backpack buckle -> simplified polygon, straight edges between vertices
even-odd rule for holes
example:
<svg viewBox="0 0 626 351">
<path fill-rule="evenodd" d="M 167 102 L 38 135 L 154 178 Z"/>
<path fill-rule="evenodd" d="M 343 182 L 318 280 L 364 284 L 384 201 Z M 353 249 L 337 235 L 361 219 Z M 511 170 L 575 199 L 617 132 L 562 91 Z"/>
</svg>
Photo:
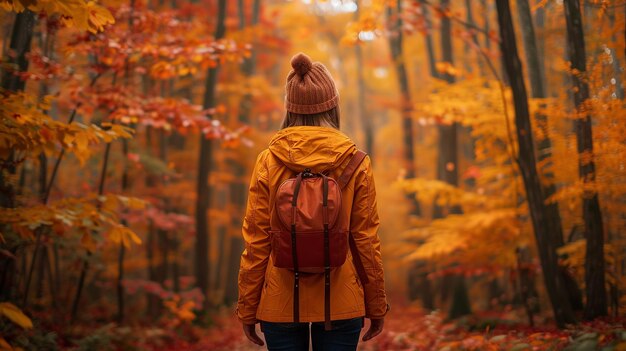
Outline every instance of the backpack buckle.
<svg viewBox="0 0 626 351">
<path fill-rule="evenodd" d="M 306 168 L 302 173 L 302 177 L 305 178 L 310 178 L 315 176 L 314 172 L 313 174 L 310 168 Z"/>
</svg>

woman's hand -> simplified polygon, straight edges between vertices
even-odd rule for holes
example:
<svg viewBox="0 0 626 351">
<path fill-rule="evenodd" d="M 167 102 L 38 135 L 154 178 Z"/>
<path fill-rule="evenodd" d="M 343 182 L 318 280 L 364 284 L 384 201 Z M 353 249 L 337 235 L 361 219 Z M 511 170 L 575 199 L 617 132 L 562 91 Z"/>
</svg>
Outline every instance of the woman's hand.
<svg viewBox="0 0 626 351">
<path fill-rule="evenodd" d="M 262 346 L 264 345 L 264 343 L 258 335 L 257 336 L 256 329 L 256 324 L 243 324 L 243 329 L 246 336 L 250 341 L 257 345 Z"/>
<path fill-rule="evenodd" d="M 370 319 L 370 326 L 366 333 L 365 334 L 362 339 L 364 342 L 369 340 L 375 337 L 381 333 L 383 329 L 384 323 L 384 318 L 379 318 L 381 319 Z"/>
</svg>

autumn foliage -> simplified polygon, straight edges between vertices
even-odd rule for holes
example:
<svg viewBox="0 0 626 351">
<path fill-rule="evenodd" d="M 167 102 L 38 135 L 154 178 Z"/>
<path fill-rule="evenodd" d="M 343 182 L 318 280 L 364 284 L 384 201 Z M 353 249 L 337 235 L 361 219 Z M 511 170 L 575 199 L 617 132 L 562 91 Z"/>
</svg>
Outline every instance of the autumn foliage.
<svg viewBox="0 0 626 351">
<path fill-rule="evenodd" d="M 626 105 L 624 101 L 626 4 L 621 0 L 504 0 L 238 1 L 0 0 L 2 57 L 0 67 L 0 350 L 251 350 L 230 307 L 237 297 L 237 273 L 242 244 L 240 230 L 251 166 L 283 118 L 283 88 L 290 56 L 301 51 L 329 67 L 341 93 L 341 129 L 372 156 L 378 186 L 384 261 L 392 306 L 383 335 L 359 347 L 364 350 L 626 350 L 624 315 L 626 303 Z M 514 57 L 502 54 L 506 8 L 511 9 L 513 32 L 522 74 L 510 75 Z M 551 281 L 568 293 L 555 299 Z M 520 128 L 525 105 L 530 129 Z M 569 319 L 551 309 L 572 309 Z M 536 228 L 539 221 L 550 226 L 546 234 Z M 528 185 L 532 175 L 540 181 L 534 188 Z"/>
</svg>

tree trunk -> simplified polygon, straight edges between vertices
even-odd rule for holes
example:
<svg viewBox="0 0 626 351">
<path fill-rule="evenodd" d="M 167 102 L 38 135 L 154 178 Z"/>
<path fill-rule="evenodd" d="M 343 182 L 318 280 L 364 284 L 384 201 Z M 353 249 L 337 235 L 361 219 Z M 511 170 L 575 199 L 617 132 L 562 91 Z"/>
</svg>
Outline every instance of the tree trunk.
<svg viewBox="0 0 626 351">
<path fill-rule="evenodd" d="M 172 261 L 172 268 L 171 266 L 172 273 L 173 291 L 178 294 L 181 290 L 180 281 L 180 258 L 179 260 L 180 239 L 175 235 L 170 241 L 173 253 L 174 253 L 174 257 Z"/>
<path fill-rule="evenodd" d="M 2 88 L 6 90 L 14 92 L 23 91 L 26 82 L 19 77 L 19 75 L 13 74 L 13 69 L 17 72 L 27 72 L 29 64 L 26 56 L 30 51 L 34 27 L 36 20 L 35 14 L 29 10 L 25 10 L 17 14 L 14 21 L 9 49 L 15 54 L 7 56 L 7 64 L 16 66 L 9 69 L 3 70 L 2 83 Z"/>
<path fill-rule="evenodd" d="M 45 254 L 45 268 L 47 272 L 48 279 L 48 283 L 52 307 L 55 312 L 58 307 L 57 291 L 55 289 L 55 281 L 52 269 L 52 264 L 50 260 L 50 251 L 47 247 Z"/>
<path fill-rule="evenodd" d="M 46 269 L 45 262 L 47 255 L 47 247 L 44 245 L 40 245 L 38 251 L 39 249 L 39 258 L 36 264 L 37 268 L 37 278 L 35 279 L 36 283 L 35 294 L 36 299 L 35 304 L 41 304 L 42 300 L 44 296 L 44 288 L 46 277 Z"/>
<path fill-rule="evenodd" d="M 33 253 L 33 257 L 39 256 L 37 272 L 38 277 L 37 281 L 36 294 L 37 299 L 41 302 L 44 294 L 45 270 L 46 270 L 45 264 L 47 259 L 47 247 L 44 245 L 37 245 Z M 39 177 L 38 181 L 39 185 L 39 197 L 41 202 L 45 204 L 45 196 L 47 184 L 47 157 L 43 151 L 39 156 Z M 40 90 L 40 97 L 42 98 L 47 92 L 47 88 L 44 82 Z M 28 295 L 28 289 L 25 293 L 25 302 L 23 307 L 26 307 L 26 299 Z M 35 265 L 37 261 L 33 259 L 32 265 Z M 50 286 L 51 290 L 52 286 Z"/>
<path fill-rule="evenodd" d="M 438 129 L 439 133 L 438 150 L 437 179 L 453 186 L 458 187 L 458 125 L 455 121 L 450 124 L 439 124 Z M 453 280 L 452 287 L 453 291 L 452 298 L 452 303 L 449 313 L 449 318 L 457 318 L 461 316 L 471 314 L 471 309 L 465 279 L 463 275 L 458 275 L 451 278 Z M 451 21 L 449 17 L 444 15 L 441 19 L 440 34 L 442 57 L 443 62 L 453 65 L 453 52 L 451 26 Z M 460 206 L 453 206 L 444 210 L 436 202 L 433 206 L 433 218 L 442 218 L 449 214 L 458 214 L 462 213 Z M 440 77 L 448 83 L 452 85 L 455 81 L 455 77 L 447 73 L 443 73 Z M 448 9 L 450 5 L 450 0 L 440 0 L 440 9 L 444 11 Z"/>
<path fill-rule="evenodd" d="M 618 47 L 618 40 L 614 31 L 612 31 L 611 38 L 611 48 L 609 48 L 612 60 L 613 72 L 611 79 L 615 79 L 615 97 L 620 100 L 624 99 L 625 95 L 622 77 L 621 63 L 615 47 Z M 609 283 L 609 291 L 611 316 L 617 317 L 619 313 L 619 306 L 620 290 L 616 282 Z M 612 28 L 615 28 L 615 21 L 616 9 L 608 10 L 609 21 Z M 607 243 L 610 244 L 615 240 L 614 235 L 609 230 L 607 237 Z M 618 274 L 618 269 L 619 263 L 623 259 L 619 259 L 613 266 L 613 273 Z"/>
<path fill-rule="evenodd" d="M 171 235 L 173 234 L 166 230 L 161 229 L 157 231 L 161 252 L 161 265 L 159 270 L 161 286 L 166 287 L 166 281 L 171 278 L 169 272 L 170 268 L 170 252 L 173 247 Z M 158 144 L 158 151 L 159 159 L 167 165 L 168 160 L 167 152 L 168 140 L 167 135 L 163 129 L 160 129 L 158 135 L 159 139 Z M 167 197 L 164 200 L 162 209 L 163 213 L 167 215 L 172 209 L 168 202 Z M 162 82 L 161 89 L 161 95 L 166 96 L 168 95 L 166 91 L 165 82 Z M 162 185 L 166 185 L 168 180 L 163 177 L 161 177 L 160 181 Z M 174 251 L 173 261 L 176 261 L 176 252 Z"/>
<path fill-rule="evenodd" d="M 409 287 L 409 299 L 413 300 L 419 298 L 422 302 L 423 309 L 431 310 L 436 309 L 432 283 L 428 276 L 426 269 L 425 261 L 418 261 L 409 267 L 407 275 Z M 439 78 L 436 68 L 435 50 L 433 45 L 431 16 L 429 12 L 429 6 L 426 0 L 420 0 L 422 15 L 424 19 L 426 28 L 423 34 L 425 43 L 429 71 L 430 77 L 437 79 Z"/>
<path fill-rule="evenodd" d="M 527 247 L 518 247 L 516 250 L 517 265 L 516 269 L 519 286 L 519 293 L 521 301 L 527 314 L 528 322 L 531 327 L 534 327 L 534 313 L 538 305 L 536 302 L 538 297 L 536 292 L 532 264 L 532 260 L 530 256 L 530 253 Z"/>
<path fill-rule="evenodd" d="M 35 14 L 29 10 L 26 10 L 16 15 L 13 24 L 9 48 L 12 55 L 9 55 L 3 59 L 9 65 L 14 65 L 18 72 L 24 72 L 28 70 L 28 61 L 26 56 L 30 51 L 33 34 L 33 30 L 35 23 Z M 0 159 L 0 207 L 9 208 L 15 207 L 15 190 L 11 182 L 7 182 L 4 175 L 5 171 L 10 174 L 16 174 L 16 165 L 13 153 L 11 153 L 7 159 Z M 25 86 L 25 81 L 21 80 L 17 75 L 13 74 L 13 69 L 2 69 L 1 85 L 4 90 L 15 92 L 23 91 Z M 9 262 L 12 259 L 3 255 L 0 259 L 0 265 L 9 269 L 15 266 Z M 11 269 L 3 278 L 2 283 L 15 281 L 15 270 Z M 7 286 L 0 286 L 2 291 L 7 291 L 12 290 Z M 0 230 L 4 230 L 4 226 L 0 226 Z M 34 252 L 38 251 L 37 245 Z"/>
<path fill-rule="evenodd" d="M 439 133 L 438 148 L 439 153 L 437 167 L 437 179 L 445 182 L 453 186 L 458 186 L 458 159 L 457 144 L 458 140 L 457 133 L 458 126 L 456 122 L 449 124 L 439 124 L 438 129 Z M 440 34 L 442 56 L 442 62 L 453 65 L 453 52 L 451 30 L 451 21 L 449 17 L 445 16 L 441 17 Z M 433 218 L 442 218 L 449 214 L 461 214 L 461 208 L 457 206 L 445 210 L 434 203 Z M 440 77 L 450 84 L 455 83 L 455 77 L 447 73 L 443 73 Z M 442 12 L 449 7 L 449 0 L 441 0 L 440 5 Z"/>
<path fill-rule="evenodd" d="M 158 280 L 157 273 L 155 267 L 155 259 L 154 255 L 155 249 L 155 233 L 154 222 L 151 220 L 149 220 L 148 233 L 146 244 L 146 253 L 148 273 L 148 280 L 152 282 L 157 282 Z M 158 315 L 159 303 L 157 296 L 152 293 L 147 293 L 148 305 L 148 315 L 151 317 L 155 317 Z"/>
<path fill-rule="evenodd" d="M 426 0 L 420 0 L 422 11 L 422 15 L 425 21 L 426 29 L 423 35 L 424 37 L 427 57 L 430 76 L 434 78 L 440 78 L 436 69 L 436 64 L 435 53 L 432 36 L 432 28 L 431 15 L 428 6 L 426 6 L 427 2 Z"/>
<path fill-rule="evenodd" d="M 241 71 L 247 79 L 255 74 L 256 66 L 257 53 L 253 46 L 250 52 L 250 56 L 244 60 L 241 66 Z M 246 94 L 242 97 L 242 101 L 240 105 L 239 118 L 239 122 L 246 124 L 250 123 L 249 117 L 252 107 L 252 95 Z M 252 16 L 250 26 L 254 27 L 259 24 L 260 8 L 260 0 L 254 0 L 252 11 Z M 240 30 L 245 29 L 245 6 L 243 0 L 239 0 L 238 8 L 239 12 L 239 26 Z"/>
<path fill-rule="evenodd" d="M 534 20 L 535 38 L 537 49 L 537 55 L 539 62 L 545 62 L 545 23 L 546 11 L 545 7 L 538 7 L 534 13 Z M 546 71 L 544 65 L 540 65 L 542 75 L 545 79 Z M 546 92 L 545 90 L 546 97 L 549 93 L 546 85 Z M 549 3 L 544 6 L 549 6 Z M 543 85 L 545 86 L 545 80 Z"/>
<path fill-rule="evenodd" d="M 455 319 L 471 314 L 471 306 L 468 295 L 467 290 L 465 278 L 463 275 L 456 275 L 450 278 L 452 278 L 453 289 L 452 302 L 448 315 L 449 319 Z"/>
<path fill-rule="evenodd" d="M 545 79 L 543 63 L 537 43 L 532 16 L 528 0 L 518 0 L 518 12 L 525 50 L 528 75 L 530 83 L 531 98 L 542 99 L 547 97 L 545 86 Z M 556 193 L 556 187 L 553 180 L 555 175 L 551 172 L 546 172 L 542 175 L 547 178 L 548 182 L 542 182 L 542 190 L 546 204 L 546 219 L 549 226 L 547 231 L 552 237 L 556 246 L 560 247 L 564 245 L 563 232 L 558 202 L 547 203 L 546 200 Z M 537 144 L 538 158 L 538 162 L 542 163 L 551 157 L 552 144 L 548 134 L 549 129 L 547 116 L 537 112 L 535 119 L 542 134 L 540 139 Z"/>
<path fill-rule="evenodd" d="M 535 162 L 534 145 L 528 106 L 527 94 L 524 84 L 522 68 L 518 54 L 509 4 L 508 0 L 497 0 L 496 4 L 501 37 L 500 44 L 503 63 L 510 79 L 515 112 L 515 118 L 519 149 L 518 163 L 523 179 L 526 191 L 530 213 L 546 287 L 552 306 L 556 323 L 560 327 L 564 327 L 568 323 L 575 323 L 575 317 L 569 299 L 563 299 L 567 294 L 562 277 L 559 273 L 558 260 L 556 251 L 557 247 L 548 230 L 550 226 L 541 185 Z"/>
<path fill-rule="evenodd" d="M 413 119 L 412 115 L 413 109 L 408 78 L 403 51 L 403 42 L 402 21 L 401 17 L 402 9 L 402 1 L 397 1 L 395 12 L 391 7 L 387 7 L 388 20 L 391 21 L 391 33 L 389 39 L 390 50 L 393 63 L 395 67 L 401 95 L 402 130 L 403 134 L 404 158 L 404 166 L 406 171 L 405 178 L 413 178 L 416 176 L 415 167 L 414 142 Z M 421 209 L 419 204 L 413 195 L 409 193 L 408 198 L 412 206 L 410 214 L 418 216 L 421 214 Z"/>
<path fill-rule="evenodd" d="M 619 46 L 615 31 L 611 31 L 611 46 L 613 46 L 609 48 L 612 60 L 612 64 L 614 72 L 611 78 L 615 80 L 615 97 L 620 100 L 624 99 L 625 95 L 621 72 L 621 64 L 620 59 L 615 48 Z M 614 8 L 607 13 L 611 27 L 614 28 L 615 26 L 615 18 L 616 12 Z"/>
<path fill-rule="evenodd" d="M 123 284 L 124 276 L 124 269 L 125 247 L 122 241 L 119 246 L 118 259 L 118 275 L 116 284 L 118 308 L 117 313 L 116 319 L 118 324 L 123 323 L 124 319 L 124 288 Z"/>
<path fill-rule="evenodd" d="M 579 0 L 564 0 L 564 6 L 566 19 L 569 57 L 573 69 L 579 72 L 572 75 L 574 86 L 574 102 L 579 113 L 585 115 L 576 119 L 577 148 L 580 155 L 579 160 L 579 175 L 585 184 L 595 182 L 595 165 L 592 157 L 593 153 L 593 145 L 591 117 L 584 109 L 584 103 L 589 99 L 589 88 L 587 82 L 580 76 L 586 73 L 586 59 L 583 28 Z M 585 267 L 586 302 L 584 310 L 584 318 L 588 320 L 607 315 L 607 308 L 605 278 L 604 245 L 604 232 L 601 211 L 597 192 L 586 191 L 583 200 L 583 217 L 585 224 L 585 236 L 587 241 Z"/>
<path fill-rule="evenodd" d="M 159 229 L 157 231 L 158 242 L 158 246 L 160 250 L 160 263 L 159 267 L 157 271 L 158 281 L 165 290 L 166 285 L 165 283 L 169 276 L 169 251 L 170 243 L 169 238 L 168 231 Z"/>
<path fill-rule="evenodd" d="M 230 200 L 234 207 L 229 228 L 220 228 L 220 236 L 224 241 L 220 251 L 218 261 L 220 266 L 216 271 L 219 276 L 215 280 L 217 286 L 223 290 L 223 303 L 230 304 L 236 300 L 238 293 L 238 275 L 240 256 L 244 248 L 244 244 L 241 235 L 242 219 L 244 215 L 247 195 L 247 183 L 245 178 L 248 173 L 247 157 L 237 157 L 242 154 L 235 150 L 228 150 L 226 165 L 234 178 L 229 185 Z M 245 11 L 246 7 L 244 0 L 238 0 L 239 29 L 243 30 L 248 26 L 254 27 L 258 25 L 261 11 L 261 0 L 254 0 L 249 25 L 246 21 Z M 246 94 L 241 99 L 240 108 L 237 119 L 233 124 L 250 124 L 250 116 L 253 106 L 253 95 Z M 256 73 L 257 52 L 253 47 L 249 55 L 241 65 L 241 72 L 247 79 Z"/>
<path fill-rule="evenodd" d="M 472 0 L 465 0 L 466 14 L 466 21 L 470 26 L 474 27 L 476 26 L 473 15 Z M 482 77 L 485 77 L 483 61 L 481 56 L 477 58 L 477 63 L 479 71 L 479 75 Z M 476 31 L 472 28 L 468 28 L 471 32 L 471 39 L 473 43 L 476 47 L 479 47 L 478 37 Z M 466 45 L 466 50 L 469 54 L 470 49 L 470 45 Z M 468 67 L 470 67 L 470 73 L 471 71 L 471 64 L 468 63 Z M 468 60 L 469 56 L 464 59 Z"/>
<path fill-rule="evenodd" d="M 482 56 L 482 49 L 479 42 L 477 32 L 475 28 L 479 28 L 475 23 L 472 4 L 475 4 L 475 1 L 467 0 L 465 2 L 466 14 L 466 22 L 469 24 L 467 30 L 470 30 L 472 46 L 469 44 L 467 40 L 465 40 L 466 44 L 465 47 L 467 51 L 465 60 L 470 68 L 471 65 L 469 52 L 474 51 L 476 62 L 478 68 L 477 77 L 484 79 L 486 76 L 484 60 Z M 457 149 L 457 159 L 460 157 L 464 157 L 470 164 L 474 164 L 476 160 L 475 142 L 476 140 L 472 135 L 472 127 L 460 125 L 459 128 L 458 142 L 461 146 L 461 156 L 458 156 L 459 151 Z M 463 181 L 463 185 L 469 189 L 474 189 L 476 182 L 476 178 L 468 178 Z"/>
<path fill-rule="evenodd" d="M 43 235 L 48 233 L 50 229 L 49 225 L 37 229 L 35 248 L 31 260 L 31 267 L 27 276 L 24 292 L 24 297 L 22 305 L 24 309 L 27 305 L 30 285 L 32 277 L 33 268 L 37 260 L 38 255 L 45 255 L 45 263 L 42 258 L 39 262 L 38 277 L 37 297 L 43 297 L 43 287 L 46 269 L 48 273 L 49 287 L 54 307 L 56 307 L 56 290 L 58 283 L 58 277 L 59 271 L 56 269 L 57 281 L 55 285 L 51 266 L 48 256 L 50 255 L 46 246 L 40 248 Z M 48 201 L 51 187 L 56 176 L 60 160 L 58 158 L 48 181 L 48 160 L 46 155 L 42 152 L 39 156 L 39 164 L 40 168 L 39 175 L 39 199 L 42 204 L 46 205 Z M 39 34 L 40 47 L 45 57 L 54 57 L 54 33 L 46 33 Z M 48 83 L 42 81 L 40 85 L 39 97 L 40 99 L 49 94 Z M 54 243 L 55 260 L 59 259 L 55 256 L 58 253 L 56 240 Z M 71 123 L 74 115 L 76 111 L 74 110 L 68 123 Z M 19 187 L 23 187 L 23 176 Z M 24 63 L 28 66 L 28 60 Z M 19 71 L 23 70 L 20 66 Z M 24 173 L 24 167 L 21 172 Z M 62 152 L 60 157 L 64 154 Z"/>
<path fill-rule="evenodd" d="M 365 150 L 369 155 L 372 160 L 374 157 L 374 133 L 372 127 L 372 122 L 367 109 L 367 97 L 366 84 L 364 76 L 363 59 L 362 45 L 360 43 L 355 46 L 356 67 L 357 75 L 358 99 L 358 109 L 362 128 L 363 128 L 365 143 Z M 356 1 L 357 7 L 357 11 L 355 11 L 354 16 L 355 20 L 358 20 L 360 11 L 360 5 L 359 1 Z"/>
<path fill-rule="evenodd" d="M 118 255 L 118 275 L 116 283 L 117 297 L 118 306 L 116 319 L 118 324 L 123 323 L 124 319 L 124 284 L 123 286 L 124 273 L 125 247 L 123 241 L 120 243 Z M 125 138 L 122 142 L 122 152 L 124 161 L 121 185 L 122 195 L 127 191 L 129 186 L 128 181 L 128 169 L 127 165 L 128 147 L 128 142 Z M 121 219 L 121 225 L 127 225 L 126 219 Z"/>
<path fill-rule="evenodd" d="M 543 63 L 540 59 L 538 46 L 536 39 L 532 17 L 528 0 L 518 0 L 518 11 L 520 23 L 522 30 L 523 39 L 526 57 L 528 74 L 530 85 L 531 97 L 541 99 L 547 97 L 544 83 L 545 79 Z M 551 141 L 548 136 L 547 116 L 538 113 L 535 117 L 543 134 L 538 144 L 538 158 L 539 162 L 543 161 L 551 156 Z M 553 233 L 562 233 L 558 204 L 549 207 L 551 214 L 549 217 L 555 221 L 553 228 Z M 550 181 L 550 185 L 544 187 L 544 194 L 547 198 L 554 194 L 555 190 L 555 186 Z M 559 234 L 558 244 L 563 246 L 563 241 L 562 234 Z M 553 174 L 546 174 L 547 178 L 552 178 Z"/>
<path fill-rule="evenodd" d="M 232 243 L 230 239 L 230 229 L 234 229 L 233 227 L 226 224 L 220 224 L 214 229 L 217 237 L 218 249 L 216 261 L 216 266 L 214 270 L 214 274 L 212 283 L 215 300 L 220 303 L 226 301 L 225 291 L 228 284 L 228 268 L 230 261 L 231 245 Z M 214 196 L 225 202 L 228 197 L 226 189 L 221 188 Z M 226 203 L 220 204 L 214 203 L 212 208 L 226 208 Z M 231 216 L 231 222 L 235 221 L 235 216 Z"/>
<path fill-rule="evenodd" d="M 210 198 L 209 175 L 212 156 L 212 140 L 201 134 L 200 139 L 200 151 L 197 182 L 196 219 L 195 271 L 196 285 L 201 290 L 205 300 L 204 304 L 205 308 L 209 306 L 208 296 L 209 288 L 209 264 L 210 260 L 209 253 L 210 240 L 207 212 L 209 208 Z M 215 95 L 218 71 L 218 67 L 208 68 L 205 87 L 203 107 L 207 109 L 214 107 L 216 102 Z M 219 0 L 215 39 L 218 40 L 224 37 L 225 32 L 226 0 Z"/>
<path fill-rule="evenodd" d="M 118 255 L 118 275 L 116 283 L 117 297 L 118 307 L 116 319 L 118 324 L 124 323 L 124 313 L 125 291 L 123 283 L 124 277 L 125 248 L 123 240 L 121 240 Z M 125 139 L 122 142 L 123 169 L 121 179 L 121 190 L 123 194 L 128 190 L 129 184 L 128 165 L 129 141 Z M 131 32 L 133 29 L 133 23 L 135 4 L 135 0 L 130 0 L 130 12 L 128 20 L 128 27 Z M 127 57 L 125 64 L 125 84 L 128 88 L 131 77 L 130 62 Z M 120 223 L 125 226 L 127 225 L 127 221 L 123 218 Z"/>
<path fill-rule="evenodd" d="M 73 300 L 71 312 L 71 323 L 75 323 L 76 319 L 79 305 L 86 279 L 86 276 L 89 269 L 89 262 L 91 255 L 91 251 L 87 250 L 83 263 L 76 292 Z M 98 195 L 101 196 L 104 194 L 104 189 L 105 185 L 110 152 L 111 146 L 111 142 L 106 144 L 103 159 L 103 163 L 101 171 L 98 189 Z"/>
<path fill-rule="evenodd" d="M 490 17 L 492 6 L 489 0 L 481 0 L 481 5 L 483 9 L 484 13 L 484 21 L 483 32 L 485 33 L 484 40 L 484 44 L 487 51 L 491 50 L 491 39 L 489 35 L 487 34 L 491 32 L 490 21 Z"/>
</svg>

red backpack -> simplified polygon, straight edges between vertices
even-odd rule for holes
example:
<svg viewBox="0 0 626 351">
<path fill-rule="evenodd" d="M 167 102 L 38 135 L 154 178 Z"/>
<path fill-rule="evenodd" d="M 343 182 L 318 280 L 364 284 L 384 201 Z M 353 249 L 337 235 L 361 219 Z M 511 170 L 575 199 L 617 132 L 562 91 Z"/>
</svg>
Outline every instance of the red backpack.
<svg viewBox="0 0 626 351">
<path fill-rule="evenodd" d="M 331 330 L 330 311 L 330 269 L 342 266 L 346 259 L 349 246 L 350 248 L 357 272 L 363 283 L 368 283 L 367 277 L 353 238 L 350 232 L 350 217 L 341 215 L 342 197 L 341 192 L 367 154 L 358 150 L 352 157 L 342 174 L 336 180 L 323 173 L 313 173 L 309 168 L 299 173 L 293 178 L 285 180 L 279 187 L 276 194 L 275 208 L 280 224 L 279 228 L 271 228 L 271 241 L 273 262 L 276 267 L 294 270 L 294 322 L 299 322 L 299 278 L 301 273 L 323 273 L 325 277 L 325 330 Z"/>
</svg>

